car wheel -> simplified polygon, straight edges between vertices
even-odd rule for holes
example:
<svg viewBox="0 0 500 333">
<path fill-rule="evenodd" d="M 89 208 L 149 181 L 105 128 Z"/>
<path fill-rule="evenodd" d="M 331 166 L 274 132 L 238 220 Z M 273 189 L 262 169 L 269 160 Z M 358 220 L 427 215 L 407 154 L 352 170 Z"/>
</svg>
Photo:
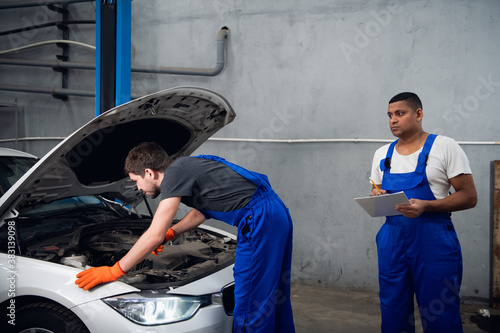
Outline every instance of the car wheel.
<svg viewBox="0 0 500 333">
<path fill-rule="evenodd" d="M 47 302 L 37 302 L 25 306 L 19 309 L 16 314 L 16 330 L 20 333 L 64 333 L 68 332 L 77 333 L 89 333 L 88 329 L 72 311 L 58 304 Z"/>
</svg>

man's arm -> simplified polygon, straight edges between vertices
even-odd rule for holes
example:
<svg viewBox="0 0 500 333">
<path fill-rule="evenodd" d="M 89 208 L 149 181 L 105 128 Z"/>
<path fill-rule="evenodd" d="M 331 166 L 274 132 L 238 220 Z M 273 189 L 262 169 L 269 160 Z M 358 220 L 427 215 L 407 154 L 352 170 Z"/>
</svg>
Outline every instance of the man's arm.
<svg viewBox="0 0 500 333">
<path fill-rule="evenodd" d="M 472 208 L 476 206 L 477 202 L 477 194 L 473 178 L 471 174 L 461 174 L 450 179 L 450 182 L 453 187 L 455 192 L 445 198 L 431 201 L 414 199 L 410 199 L 410 205 L 399 205 L 394 208 L 401 212 L 404 216 L 411 217 L 417 217 L 424 212 L 431 212 L 438 213 L 458 211 Z"/>
<path fill-rule="evenodd" d="M 108 266 L 92 267 L 77 274 L 75 284 L 87 291 L 99 284 L 116 280 L 148 256 L 152 250 L 157 248 L 159 244 L 164 241 L 166 233 L 174 218 L 180 203 L 180 197 L 175 197 L 162 200 L 160 203 L 150 226 L 129 251 L 120 261 L 115 263 L 112 267 Z"/>
<path fill-rule="evenodd" d="M 161 201 L 154 215 L 152 222 L 150 226 L 129 251 L 119 262 L 119 264 L 123 271 L 127 272 L 128 271 L 151 254 L 152 250 L 156 249 L 158 245 L 164 241 L 165 235 L 171 224 L 177 212 L 181 198 L 179 197 L 171 197 L 173 198 L 168 198 Z"/>
<path fill-rule="evenodd" d="M 177 235 L 183 233 L 190 230 L 194 229 L 204 222 L 205 221 L 205 217 L 201 212 L 196 209 L 193 208 L 185 217 L 174 226 L 172 228 L 174 231 L 176 236 Z"/>
</svg>

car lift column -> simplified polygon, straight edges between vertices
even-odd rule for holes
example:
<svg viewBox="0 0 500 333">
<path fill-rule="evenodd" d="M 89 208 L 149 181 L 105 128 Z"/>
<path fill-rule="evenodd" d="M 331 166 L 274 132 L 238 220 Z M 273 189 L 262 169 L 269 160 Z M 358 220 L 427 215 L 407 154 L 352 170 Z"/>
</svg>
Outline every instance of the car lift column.
<svg viewBox="0 0 500 333">
<path fill-rule="evenodd" d="M 131 65 L 131 0 L 102 0 L 96 2 L 96 94 L 95 107 L 97 116 L 113 107 L 130 101 Z"/>
</svg>

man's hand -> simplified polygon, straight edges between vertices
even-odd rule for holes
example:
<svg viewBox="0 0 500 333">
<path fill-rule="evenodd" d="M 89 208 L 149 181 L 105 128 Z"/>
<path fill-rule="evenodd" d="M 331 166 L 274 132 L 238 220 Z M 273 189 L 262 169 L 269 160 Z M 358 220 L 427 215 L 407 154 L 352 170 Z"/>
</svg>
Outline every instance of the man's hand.
<svg viewBox="0 0 500 333">
<path fill-rule="evenodd" d="M 164 245 L 162 244 L 160 244 L 156 249 L 152 251 L 152 255 L 153 254 L 156 256 L 158 256 L 158 253 L 163 252 Z"/>
<path fill-rule="evenodd" d="M 159 255 L 157 254 L 163 251 L 164 245 L 165 243 L 174 239 L 175 237 L 175 233 L 173 229 L 171 228 L 169 228 L 166 234 L 164 242 L 161 244 L 154 250 L 152 252 L 155 256 Z"/>
<path fill-rule="evenodd" d="M 411 218 L 415 218 L 421 215 L 425 210 L 425 205 L 426 201 L 417 199 L 410 199 L 410 204 L 404 205 L 396 205 L 394 209 L 400 212 L 405 216 Z"/>
<path fill-rule="evenodd" d="M 372 190 L 369 195 L 372 196 L 377 195 L 384 194 L 387 192 L 379 187 L 382 185 L 377 185 L 370 177 L 370 180 L 372 184 Z"/>
<path fill-rule="evenodd" d="M 120 268 L 119 261 L 115 265 L 111 267 L 109 266 L 93 267 L 77 274 L 78 280 L 75 281 L 79 288 L 83 288 L 84 290 L 88 290 L 92 288 L 101 283 L 103 283 L 117 280 L 120 277 L 126 273 Z"/>
<path fill-rule="evenodd" d="M 379 190 L 375 188 L 373 188 L 369 195 L 369 196 L 373 196 L 382 194 L 386 194 L 386 191 L 381 189 L 382 190 Z"/>
</svg>

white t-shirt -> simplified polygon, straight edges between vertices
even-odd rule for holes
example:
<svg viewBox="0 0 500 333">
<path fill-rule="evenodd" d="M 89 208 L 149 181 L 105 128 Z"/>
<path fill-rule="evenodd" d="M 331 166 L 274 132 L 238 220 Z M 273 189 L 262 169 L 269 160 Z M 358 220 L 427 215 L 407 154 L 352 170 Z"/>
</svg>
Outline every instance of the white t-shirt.
<svg viewBox="0 0 500 333">
<path fill-rule="evenodd" d="M 448 196 L 451 186 L 450 179 L 461 174 L 471 174 L 471 171 L 468 159 L 465 153 L 456 141 L 448 137 L 438 135 L 435 140 L 429 154 L 427 162 L 426 171 L 427 178 L 431 189 L 436 199 L 441 199 Z M 419 155 L 422 150 L 422 147 L 416 152 L 410 155 L 400 155 L 395 147 L 391 161 L 390 173 L 406 173 L 415 171 Z M 372 164 L 371 179 L 377 184 L 382 184 L 383 173 L 380 168 L 380 161 L 386 158 L 387 153 L 390 143 L 378 149 L 375 153 Z"/>
</svg>

